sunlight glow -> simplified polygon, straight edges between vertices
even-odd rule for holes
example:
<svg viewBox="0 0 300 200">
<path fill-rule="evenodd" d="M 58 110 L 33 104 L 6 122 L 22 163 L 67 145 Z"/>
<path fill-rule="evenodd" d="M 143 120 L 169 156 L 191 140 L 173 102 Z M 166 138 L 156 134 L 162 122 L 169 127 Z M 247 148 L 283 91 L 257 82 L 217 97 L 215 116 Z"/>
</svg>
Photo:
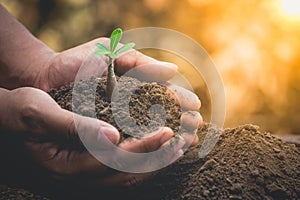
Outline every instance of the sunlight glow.
<svg viewBox="0 0 300 200">
<path fill-rule="evenodd" d="M 286 14 L 292 17 L 300 17 L 300 1 L 298 0 L 281 0 L 281 7 Z"/>
<path fill-rule="evenodd" d="M 201 6 L 205 4 L 209 3 L 209 0 L 188 0 L 189 3 L 193 6 Z"/>
</svg>

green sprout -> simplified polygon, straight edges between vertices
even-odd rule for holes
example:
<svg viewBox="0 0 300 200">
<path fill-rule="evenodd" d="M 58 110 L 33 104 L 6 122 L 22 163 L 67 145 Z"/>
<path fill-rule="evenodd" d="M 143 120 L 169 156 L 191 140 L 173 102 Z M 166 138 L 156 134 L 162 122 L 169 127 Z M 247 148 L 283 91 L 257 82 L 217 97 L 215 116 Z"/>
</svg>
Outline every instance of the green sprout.
<svg viewBox="0 0 300 200">
<path fill-rule="evenodd" d="M 106 88 L 106 93 L 109 99 L 111 99 L 113 91 L 117 83 L 116 78 L 114 71 L 114 61 L 120 54 L 129 50 L 133 48 L 136 45 L 133 43 L 129 43 L 125 44 L 120 48 L 116 50 L 116 48 L 119 43 L 121 39 L 123 34 L 122 29 L 118 28 L 112 32 L 112 33 L 110 37 L 110 46 L 109 51 L 106 46 L 100 43 L 95 44 L 99 49 L 95 51 L 96 56 L 97 55 L 103 55 L 108 56 L 109 60 L 108 67 L 107 81 Z"/>
</svg>

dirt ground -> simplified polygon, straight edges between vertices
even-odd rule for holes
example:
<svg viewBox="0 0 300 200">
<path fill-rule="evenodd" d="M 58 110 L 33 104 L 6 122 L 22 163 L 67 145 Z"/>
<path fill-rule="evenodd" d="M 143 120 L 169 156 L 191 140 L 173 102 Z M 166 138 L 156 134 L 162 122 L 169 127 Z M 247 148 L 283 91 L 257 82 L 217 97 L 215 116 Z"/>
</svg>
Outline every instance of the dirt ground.
<svg viewBox="0 0 300 200">
<path fill-rule="evenodd" d="M 199 145 L 190 148 L 180 160 L 159 172 L 146 182 L 130 190 L 116 192 L 99 188 L 84 188 L 69 190 L 63 188 L 53 189 L 51 194 L 42 194 L 52 199 L 64 199 L 68 198 L 79 199 L 162 199 L 170 200 L 181 199 L 300 199 L 300 148 L 293 144 L 284 142 L 268 133 L 262 133 L 256 125 L 245 125 L 234 128 L 220 130 L 209 124 L 204 124 L 197 132 L 200 139 Z M 178 126 L 181 113 L 180 109 L 170 97 L 166 95 L 164 87 L 154 83 L 141 83 L 129 78 L 124 84 L 125 88 L 129 88 L 127 84 L 132 85 L 136 84 L 140 86 L 131 97 L 129 111 L 134 120 L 141 124 L 149 124 L 153 116 L 147 111 L 152 104 L 162 104 L 166 111 L 166 126 L 170 126 L 176 132 L 181 129 Z M 96 116 L 114 125 L 109 104 L 105 98 L 104 86 L 105 80 L 99 80 L 100 85 L 97 89 L 96 104 Z M 24 190 L 2 185 L 0 189 L 0 199 L 42 199 L 42 198 Z M 52 96 L 63 108 L 71 110 L 72 106 L 71 99 L 72 85 L 49 92 Z M 217 142 L 207 156 L 200 158 L 199 153 L 205 137 L 217 137 Z M 84 106 L 80 107 L 79 102 L 73 102 L 79 112 L 88 116 L 93 115 L 93 111 Z M 161 125 L 160 116 L 154 116 L 156 123 L 147 130 L 141 130 L 135 137 L 140 137 L 143 132 L 152 130 Z M 82 94 L 90 88 L 83 82 L 76 94 L 73 90 L 73 95 Z M 120 109 L 116 112 L 125 113 L 124 106 L 119 105 Z M 128 135 L 124 134 L 124 130 L 120 130 L 123 135 L 122 139 L 126 139 Z M 83 95 L 89 98 L 89 91 Z M 129 90 L 124 93 L 130 94 Z"/>
<path fill-rule="evenodd" d="M 58 189 L 50 194 L 43 194 L 51 199 L 64 199 L 68 198 L 79 199 L 99 199 L 99 195 L 105 199 L 166 199 L 170 200 L 177 199 L 300 199 L 300 149 L 294 145 L 286 143 L 279 139 L 267 133 L 262 133 L 258 131 L 258 127 L 251 125 L 244 125 L 233 129 L 226 129 L 221 131 L 218 142 L 210 153 L 204 159 L 200 159 L 198 155 L 199 149 L 201 145 L 196 146 L 186 152 L 183 158 L 176 163 L 160 172 L 147 182 L 140 186 L 129 191 L 121 191 L 117 193 L 109 191 L 102 191 L 96 188 L 88 190 L 84 189 L 72 191 Z M 0 199 L 43 199 L 42 197 L 22 189 L 1 185 L 0 190 Z M 202 142 L 208 131 L 220 131 L 206 124 L 198 132 Z"/>
</svg>

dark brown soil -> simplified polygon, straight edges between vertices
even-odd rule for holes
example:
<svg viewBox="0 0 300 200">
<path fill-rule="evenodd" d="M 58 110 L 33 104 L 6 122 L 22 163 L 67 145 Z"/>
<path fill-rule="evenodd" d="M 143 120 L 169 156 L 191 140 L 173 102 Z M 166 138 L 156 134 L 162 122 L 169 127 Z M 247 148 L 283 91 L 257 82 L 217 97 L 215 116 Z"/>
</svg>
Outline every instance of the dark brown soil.
<svg viewBox="0 0 300 200">
<path fill-rule="evenodd" d="M 118 118 L 117 121 L 112 114 L 111 104 L 108 100 L 105 90 L 106 80 L 105 78 L 92 78 L 87 81 L 81 81 L 75 84 L 71 84 L 67 86 L 62 87 L 58 90 L 53 88 L 49 93 L 57 102 L 62 108 L 76 112 L 85 116 L 94 117 L 107 122 L 118 128 L 122 136 L 121 141 L 128 136 L 126 132 L 137 138 L 142 137 L 145 133 L 153 131 L 159 127 L 164 126 L 172 128 L 174 132 L 183 131 L 184 127 L 180 127 L 180 117 L 182 112 L 180 108 L 170 96 L 166 94 L 166 87 L 156 83 L 141 82 L 136 79 L 128 77 L 123 77 L 119 81 L 118 89 L 120 93 L 118 100 L 113 100 L 116 109 L 114 112 Z M 85 105 L 89 103 L 94 103 L 88 100 L 95 100 L 95 110 Z M 161 105 L 166 113 L 160 112 L 160 107 L 150 107 L 154 105 Z M 75 96 L 72 103 L 72 95 Z M 129 104 L 129 113 L 128 108 L 126 104 Z M 121 125 L 125 125 L 127 126 L 118 127 Z M 91 88 L 97 85 L 97 87 Z"/>
<path fill-rule="evenodd" d="M 9 187 L 6 185 L 0 185 L 0 200 L 23 200 L 27 199 L 42 200 L 46 200 L 49 198 L 42 197 L 39 195 L 34 194 L 26 190 L 17 188 L 13 188 Z"/>
<path fill-rule="evenodd" d="M 220 130 L 208 124 L 204 124 L 197 132 L 200 139 L 200 144 L 189 149 L 181 160 L 159 172 L 148 181 L 137 187 L 130 190 L 115 192 L 99 188 L 95 188 L 88 190 L 83 189 L 57 192 L 54 199 L 60 198 L 65 199 L 75 198 L 80 199 L 162 199 L 170 200 L 177 199 L 294 199 L 300 199 L 300 149 L 293 144 L 289 144 L 267 133 L 263 133 L 259 132 L 258 127 L 253 125 L 244 125 L 236 128 Z M 153 104 L 162 103 L 166 110 L 167 115 L 166 126 L 171 126 L 175 131 L 179 129 L 178 125 L 181 112 L 180 109 L 170 97 L 166 95 L 164 87 L 154 83 L 142 83 L 142 85 L 131 98 L 132 106 L 130 110 L 133 119 L 140 123 L 149 124 L 150 118 L 150 113 L 146 110 Z M 96 98 L 97 112 L 97 117 L 110 123 L 116 125 L 113 119 L 110 115 L 109 105 L 106 100 L 104 89 L 100 87 Z M 71 87 L 64 87 L 59 90 L 52 90 L 50 93 L 59 103 L 63 107 L 67 109 L 71 109 Z M 203 158 L 199 158 L 199 151 L 204 138 L 209 135 L 212 137 L 219 135 L 217 143 L 207 156 Z M 90 94 L 85 92 L 91 88 L 83 86 L 80 92 L 87 96 Z M 133 79 L 129 79 L 127 84 L 141 84 Z M 86 110 L 85 115 L 91 115 L 92 111 Z M 104 82 L 101 78 L 100 85 L 102 86 Z M 164 123 L 158 120 L 157 125 Z M 120 108 L 120 113 L 125 112 Z M 141 137 L 141 131 L 137 137 Z M 124 135 L 124 138 L 129 136 Z"/>
<path fill-rule="evenodd" d="M 143 186 L 144 192 L 152 195 L 142 199 L 233 199 L 300 199 L 300 153 L 299 148 L 292 144 L 285 143 L 279 139 L 274 137 L 268 133 L 260 133 L 257 126 L 249 125 L 242 126 L 232 129 L 218 130 L 206 124 L 198 132 L 200 138 L 200 144 L 208 131 L 221 131 L 219 139 L 216 145 L 206 158 L 200 159 L 198 155 L 200 145 L 189 150 L 185 155 L 183 159 L 155 177 Z M 149 187 L 153 191 L 157 192 L 150 192 Z"/>
</svg>

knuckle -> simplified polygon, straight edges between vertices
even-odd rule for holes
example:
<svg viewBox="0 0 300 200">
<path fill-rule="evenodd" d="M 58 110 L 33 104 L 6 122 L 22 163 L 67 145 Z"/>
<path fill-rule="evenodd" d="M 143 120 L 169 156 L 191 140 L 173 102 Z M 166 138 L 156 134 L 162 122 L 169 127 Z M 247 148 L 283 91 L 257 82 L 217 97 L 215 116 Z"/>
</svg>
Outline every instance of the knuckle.
<svg viewBox="0 0 300 200">
<path fill-rule="evenodd" d="M 20 109 L 20 119 L 25 126 L 30 130 L 34 130 L 36 131 L 41 127 L 38 127 L 39 123 L 41 120 L 39 117 L 40 108 L 39 105 L 32 102 L 24 104 L 23 104 Z"/>
<path fill-rule="evenodd" d="M 38 113 L 40 109 L 38 105 L 32 102 L 28 102 L 30 103 L 23 104 L 21 108 L 21 113 L 22 119 L 26 118 L 27 119 L 34 119 L 35 116 L 37 116 L 37 112 Z"/>
<path fill-rule="evenodd" d="M 35 97 L 38 93 L 37 92 L 38 90 L 34 88 L 24 87 L 26 88 L 21 88 L 16 90 L 12 95 L 17 95 L 18 99 L 22 99 L 22 104 L 18 103 L 14 104 L 19 106 L 17 106 L 17 108 L 16 112 L 18 112 L 20 122 L 21 122 L 24 127 L 26 131 L 35 132 L 35 133 L 39 132 L 44 129 L 43 128 L 42 123 L 43 125 L 43 120 L 41 117 L 41 113 L 43 109 L 41 103 L 42 102 L 37 101 Z"/>
</svg>

